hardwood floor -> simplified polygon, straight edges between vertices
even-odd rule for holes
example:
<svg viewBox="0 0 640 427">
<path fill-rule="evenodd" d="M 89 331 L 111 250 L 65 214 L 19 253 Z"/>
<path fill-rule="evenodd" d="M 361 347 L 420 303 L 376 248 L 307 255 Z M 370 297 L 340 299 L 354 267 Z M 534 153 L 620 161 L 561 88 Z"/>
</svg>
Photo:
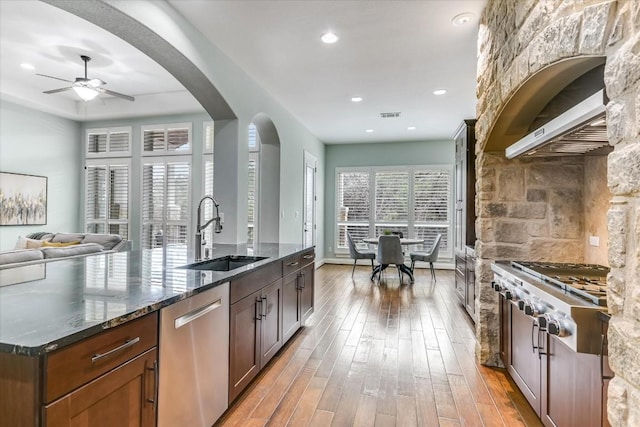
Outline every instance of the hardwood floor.
<svg viewBox="0 0 640 427">
<path fill-rule="evenodd" d="M 473 354 L 476 343 L 472 323 L 458 303 L 454 292 L 453 271 L 437 270 L 437 283 L 431 283 L 428 270 L 416 270 L 415 285 L 400 284 L 395 271 L 388 271 L 380 284 L 369 281 L 370 268 L 357 266 L 355 276 L 351 278 L 351 265 L 325 265 L 316 271 L 316 291 L 315 312 L 306 324 L 274 358 L 253 383 L 234 403 L 216 425 L 223 426 L 468 426 L 536 426 L 540 423 L 522 395 L 503 370 L 489 368 L 476 364 Z"/>
</svg>

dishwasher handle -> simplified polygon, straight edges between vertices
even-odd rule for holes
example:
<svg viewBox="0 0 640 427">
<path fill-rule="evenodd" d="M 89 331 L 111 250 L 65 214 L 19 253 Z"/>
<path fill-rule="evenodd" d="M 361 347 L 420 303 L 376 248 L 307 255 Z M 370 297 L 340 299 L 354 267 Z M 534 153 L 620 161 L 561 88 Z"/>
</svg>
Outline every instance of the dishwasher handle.
<svg viewBox="0 0 640 427">
<path fill-rule="evenodd" d="M 175 330 L 205 315 L 222 306 L 222 300 L 221 298 L 210 304 L 197 309 L 190 312 L 179 317 L 174 320 L 174 324 Z"/>
</svg>

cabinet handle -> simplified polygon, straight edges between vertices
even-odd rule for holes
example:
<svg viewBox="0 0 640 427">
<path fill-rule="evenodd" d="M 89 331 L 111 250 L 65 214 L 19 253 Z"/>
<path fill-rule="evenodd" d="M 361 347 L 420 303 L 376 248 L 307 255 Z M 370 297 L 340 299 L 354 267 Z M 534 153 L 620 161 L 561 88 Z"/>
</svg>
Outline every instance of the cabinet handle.
<svg viewBox="0 0 640 427">
<path fill-rule="evenodd" d="M 154 407 L 157 405 L 158 394 L 159 388 L 159 375 L 158 364 L 157 360 L 154 360 L 152 368 L 147 368 L 147 370 L 150 370 L 154 372 L 154 391 L 153 398 L 151 399 L 146 399 L 147 403 L 152 403 Z"/>
<path fill-rule="evenodd" d="M 304 259 L 310 259 L 314 258 L 314 255 L 312 254 L 307 255 L 303 256 Z"/>
<path fill-rule="evenodd" d="M 604 349 L 606 341 L 606 337 L 605 334 L 601 334 L 601 345 L 599 357 L 600 359 L 600 373 L 602 386 L 604 386 L 604 381 L 607 380 L 613 379 L 613 376 L 605 376 L 604 373 Z"/>
<path fill-rule="evenodd" d="M 174 320 L 174 324 L 175 330 L 197 319 L 222 306 L 221 298 L 216 301 L 208 305 L 195 310 L 179 317 Z"/>
<path fill-rule="evenodd" d="M 104 353 L 100 353 L 96 354 L 91 358 L 91 362 L 94 363 L 117 352 L 121 351 L 134 345 L 140 341 L 140 336 L 132 339 L 128 340 L 123 344 Z"/>
<path fill-rule="evenodd" d="M 267 316 L 267 297 L 263 295 L 261 299 L 263 303 L 261 303 L 262 313 L 262 317 L 266 318 Z"/>
<path fill-rule="evenodd" d="M 306 276 L 305 274 L 301 274 L 302 280 L 301 290 L 302 288 L 303 290 L 306 286 Z"/>
<path fill-rule="evenodd" d="M 538 346 L 534 345 L 534 335 L 535 327 L 538 325 L 534 322 L 532 322 L 531 337 L 532 351 L 535 355 L 536 351 L 537 348 L 538 350 Z M 539 340 L 539 335 L 538 338 Z"/>
<path fill-rule="evenodd" d="M 255 304 L 256 310 L 256 315 L 255 319 L 258 320 L 262 320 L 262 310 L 263 312 L 262 305 L 262 301 L 261 297 L 256 297 L 256 306 Z M 258 310 L 258 304 L 260 304 L 260 308 Z"/>
<path fill-rule="evenodd" d="M 288 263 L 287 266 L 295 266 L 299 264 L 299 262 L 298 261 L 294 261 L 296 262 Z"/>
</svg>

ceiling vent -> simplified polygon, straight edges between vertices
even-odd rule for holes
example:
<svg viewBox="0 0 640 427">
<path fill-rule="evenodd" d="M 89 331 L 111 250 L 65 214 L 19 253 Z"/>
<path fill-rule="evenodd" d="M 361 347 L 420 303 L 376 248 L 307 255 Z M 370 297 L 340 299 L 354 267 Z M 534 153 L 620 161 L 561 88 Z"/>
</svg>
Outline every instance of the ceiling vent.
<svg viewBox="0 0 640 427">
<path fill-rule="evenodd" d="M 401 112 L 381 112 L 380 115 L 381 118 L 396 118 L 400 117 Z"/>
</svg>

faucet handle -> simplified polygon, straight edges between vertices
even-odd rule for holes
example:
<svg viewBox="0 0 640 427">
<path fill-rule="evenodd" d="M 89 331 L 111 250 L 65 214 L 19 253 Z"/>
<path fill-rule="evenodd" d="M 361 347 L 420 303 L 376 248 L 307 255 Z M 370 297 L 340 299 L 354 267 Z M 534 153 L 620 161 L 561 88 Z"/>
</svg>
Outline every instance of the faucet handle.
<svg viewBox="0 0 640 427">
<path fill-rule="evenodd" d="M 204 259 L 209 259 L 210 257 L 210 249 L 209 247 L 205 247 L 204 254 Z"/>
</svg>

